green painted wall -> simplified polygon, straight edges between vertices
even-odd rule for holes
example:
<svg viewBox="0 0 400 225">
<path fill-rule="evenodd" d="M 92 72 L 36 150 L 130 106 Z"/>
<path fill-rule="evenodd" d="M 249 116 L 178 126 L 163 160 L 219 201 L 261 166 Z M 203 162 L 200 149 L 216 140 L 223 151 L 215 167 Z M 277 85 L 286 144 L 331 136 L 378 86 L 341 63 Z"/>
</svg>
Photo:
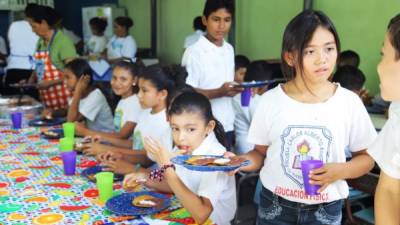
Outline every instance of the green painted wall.
<svg viewBox="0 0 400 225">
<path fill-rule="evenodd" d="M 284 29 L 288 22 L 292 18 L 302 10 L 303 4 L 300 0 L 292 1 L 294 0 L 237 0 L 236 31 L 236 43 L 235 50 L 236 54 L 243 54 L 247 56 L 252 60 L 261 59 L 271 59 L 280 58 L 280 54 L 283 34 Z"/>
<path fill-rule="evenodd" d="M 383 1 L 371 0 L 336 0 L 332 1 L 322 0 L 314 0 L 314 9 L 323 10 L 331 19 L 336 27 L 340 37 L 342 45 L 342 50 L 351 49 L 355 51 L 360 55 L 361 59 L 360 69 L 363 71 L 367 78 L 366 86 L 370 91 L 370 93 L 375 94 L 379 92 L 379 82 L 376 70 L 376 66 L 380 59 L 380 51 L 387 24 L 392 16 L 400 12 L 400 4 L 398 0 L 387 0 Z"/>
<path fill-rule="evenodd" d="M 119 0 L 119 6 L 126 7 L 128 15 L 134 20 L 134 27 L 130 29 L 130 33 L 135 39 L 139 48 L 150 48 L 151 44 L 151 29 L 150 0 Z"/>
<path fill-rule="evenodd" d="M 373 95 L 379 91 L 376 67 L 380 57 L 379 53 L 386 25 L 389 19 L 400 11 L 400 5 L 397 0 L 387 0 L 383 1 L 371 0 L 314 0 L 314 9 L 322 10 L 332 19 L 340 35 L 343 50 L 352 49 L 359 53 L 361 57 L 361 63 L 360 67 L 367 76 L 367 87 Z M 251 60 L 280 58 L 280 53 L 283 31 L 290 19 L 302 10 L 303 1 L 299 0 L 237 0 L 236 17 L 236 44 L 235 48 L 236 54 L 243 54 L 248 56 Z M 158 56 L 161 61 L 167 63 L 179 63 L 183 53 L 182 45 L 185 37 L 192 32 L 192 19 L 202 13 L 204 0 L 157 0 L 158 6 Z M 128 13 L 135 21 L 135 27 L 130 31 L 138 43 L 139 48 L 150 48 L 150 0 L 119 0 L 120 5 L 127 7 Z"/>
</svg>

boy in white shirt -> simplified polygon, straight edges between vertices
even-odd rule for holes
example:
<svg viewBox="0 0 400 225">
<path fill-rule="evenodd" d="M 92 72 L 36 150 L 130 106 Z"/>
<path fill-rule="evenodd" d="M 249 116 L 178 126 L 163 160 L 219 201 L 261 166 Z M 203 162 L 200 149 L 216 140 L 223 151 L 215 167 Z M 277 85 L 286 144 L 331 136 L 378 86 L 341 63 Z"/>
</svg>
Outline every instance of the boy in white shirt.
<svg viewBox="0 0 400 225">
<path fill-rule="evenodd" d="M 400 83 L 400 63 L 399 59 L 400 49 L 400 15 L 396 15 L 390 22 L 384 39 L 384 43 L 381 51 L 382 57 L 378 67 L 378 72 L 380 81 L 381 95 L 384 100 L 392 102 L 389 109 L 389 118 L 387 122 L 384 126 L 375 142 L 369 147 L 368 152 L 374 159 L 381 169 L 381 172 L 375 195 L 375 216 L 376 224 L 380 225 L 393 224 L 400 224 L 400 137 L 400 91 L 399 87 Z"/>
<path fill-rule="evenodd" d="M 205 5 L 202 19 L 207 31 L 206 35 L 201 37 L 197 42 L 186 49 L 182 59 L 182 65 L 185 66 L 188 73 L 188 77 L 186 83 L 192 86 L 198 91 L 210 99 L 213 111 L 217 120 L 221 121 L 226 133 L 226 139 L 228 143 L 228 150 L 233 144 L 234 135 L 233 131 L 234 127 L 234 115 L 232 103 L 232 97 L 244 89 L 235 87 L 234 78 L 234 51 L 232 46 L 224 40 L 225 35 L 229 32 L 231 25 L 234 12 L 234 5 L 232 0 L 226 0 L 218 1 L 208 0 Z"/>
</svg>

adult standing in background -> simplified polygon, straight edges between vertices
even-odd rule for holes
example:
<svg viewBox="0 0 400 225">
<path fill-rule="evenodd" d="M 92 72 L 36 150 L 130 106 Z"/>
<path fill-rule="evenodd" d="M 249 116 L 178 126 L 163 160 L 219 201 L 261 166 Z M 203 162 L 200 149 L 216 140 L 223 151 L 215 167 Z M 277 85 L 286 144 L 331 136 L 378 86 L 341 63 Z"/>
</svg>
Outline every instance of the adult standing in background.
<svg viewBox="0 0 400 225">
<path fill-rule="evenodd" d="M 62 32 L 57 30 L 55 27 L 60 20 L 59 16 L 53 8 L 46 6 L 33 5 L 31 10 L 26 13 L 27 19 L 33 30 L 40 38 L 37 44 L 35 55 L 34 53 L 35 72 L 30 76 L 29 83 L 37 82 L 37 86 L 40 92 L 40 98 L 45 107 L 51 110 L 67 108 L 70 94 L 63 82 L 63 77 L 61 71 L 67 63 L 77 56 L 75 48 L 71 40 Z"/>
<path fill-rule="evenodd" d="M 184 48 L 188 48 L 191 45 L 197 42 L 200 37 L 203 36 L 204 36 L 206 28 L 203 23 L 202 21 L 202 17 L 201 16 L 197 16 L 193 21 L 193 25 L 194 33 L 193 33 L 185 38 L 184 47 Z"/>
<path fill-rule="evenodd" d="M 128 17 L 123 16 L 115 18 L 113 26 L 113 30 L 114 34 L 108 43 L 107 48 L 107 59 L 110 64 L 112 64 L 116 62 L 124 59 L 128 59 L 134 61 L 137 49 L 136 41 L 129 33 L 129 29 L 134 25 L 133 20 Z"/>
<path fill-rule="evenodd" d="M 186 67 L 188 74 L 186 82 L 193 87 L 199 92 L 206 96 L 210 99 L 213 113 L 217 120 L 221 122 L 225 130 L 228 150 L 233 146 L 234 138 L 234 111 L 231 98 L 244 89 L 235 87 L 234 82 L 234 51 L 232 46 L 224 40 L 225 35 L 229 32 L 234 14 L 234 5 L 232 0 L 207 0 L 205 6 L 202 19 L 203 23 L 206 27 L 207 34 L 200 37 L 198 41 L 186 49 L 182 59 L 182 65 Z"/>
<path fill-rule="evenodd" d="M 14 95 L 19 93 L 19 90 L 16 88 L 10 87 L 10 84 L 15 84 L 22 80 L 27 80 L 31 75 L 33 71 L 33 55 L 36 48 L 36 45 L 39 38 L 32 30 L 31 26 L 29 24 L 26 20 L 18 20 L 11 23 L 8 30 L 8 38 L 10 50 L 10 54 L 7 60 L 7 69 L 5 81 L 5 86 L 4 95 Z M 31 90 L 26 93 L 35 98 L 38 98 L 38 94 L 36 90 Z M 28 5 L 24 11 L 29 11 L 32 5 Z"/>
</svg>

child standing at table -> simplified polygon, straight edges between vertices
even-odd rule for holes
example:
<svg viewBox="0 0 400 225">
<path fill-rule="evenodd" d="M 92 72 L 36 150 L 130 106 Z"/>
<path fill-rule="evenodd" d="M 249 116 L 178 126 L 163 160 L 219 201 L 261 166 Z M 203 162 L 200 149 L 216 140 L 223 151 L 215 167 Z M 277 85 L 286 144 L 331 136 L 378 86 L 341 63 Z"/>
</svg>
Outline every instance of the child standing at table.
<svg viewBox="0 0 400 225">
<path fill-rule="evenodd" d="M 135 128 L 133 135 L 133 140 L 118 140 L 120 139 L 108 140 L 113 144 L 122 147 L 108 146 L 95 143 L 87 145 L 90 148 L 83 151 L 93 155 L 99 155 L 99 159 L 102 161 L 102 165 L 117 173 L 124 174 L 134 172 L 140 169 L 140 166 L 145 167 L 151 166 L 154 163 L 152 158 L 147 156 L 143 146 L 144 137 L 149 136 L 159 139 L 168 150 L 172 150 L 172 144 L 171 131 L 167 120 L 166 107 L 170 98 L 174 95 L 175 91 L 178 91 L 185 86 L 186 71 L 181 66 L 167 66 L 163 67 L 157 66 L 151 66 L 144 69 L 140 72 L 138 81 L 139 89 L 138 98 L 143 109 L 151 109 L 141 115 Z"/>
<path fill-rule="evenodd" d="M 92 71 L 87 61 L 80 59 L 74 59 L 65 66 L 64 71 L 64 82 L 69 91 L 73 93 L 72 99 L 69 105 L 67 116 L 67 121 L 72 122 L 77 122 L 84 121 L 85 126 L 92 130 L 104 132 L 113 132 L 113 118 L 111 109 L 106 97 L 102 90 L 93 85 Z M 79 135 L 83 135 L 80 129 L 77 129 L 75 134 Z"/>
<path fill-rule="evenodd" d="M 203 12 L 203 23 L 206 27 L 206 32 L 205 36 L 201 36 L 198 41 L 186 49 L 182 59 L 182 65 L 186 67 L 188 74 L 187 83 L 201 93 L 210 99 L 213 110 L 216 117 L 223 125 L 226 132 L 226 137 L 228 145 L 228 151 L 233 146 L 234 138 L 234 115 L 232 103 L 232 97 L 244 89 L 234 86 L 234 51 L 232 46 L 224 40 L 225 35 L 229 32 L 234 14 L 234 4 L 232 0 L 207 0 Z"/>
<path fill-rule="evenodd" d="M 214 224 L 223 225 L 229 225 L 234 215 L 236 208 L 236 201 L 235 182 L 234 177 L 228 175 L 224 172 L 205 172 L 189 170 L 182 166 L 170 164 L 172 155 L 157 139 L 147 137 L 145 140 L 145 148 L 149 155 L 153 155 L 159 167 L 164 169 L 162 181 L 149 179 L 144 184 L 157 190 L 175 194 L 183 206 L 185 207 L 195 220 L 197 224 L 203 224 L 209 217 Z M 224 139 L 224 131 L 222 126 L 213 116 L 209 100 L 201 94 L 193 92 L 186 92 L 176 97 L 169 108 L 168 115 L 176 151 L 180 150 L 190 155 L 209 155 L 222 156 L 226 151 Z M 137 179 L 147 177 L 146 174 L 134 174 L 126 176 L 123 185 L 128 186 L 137 183 Z"/>
<path fill-rule="evenodd" d="M 112 133 L 108 133 L 92 130 L 91 130 L 80 124 L 76 124 L 76 132 L 84 136 L 89 136 L 101 138 L 103 140 L 107 140 L 107 138 L 115 138 L 128 139 L 132 134 L 137 123 L 139 117 L 143 110 L 140 105 L 137 95 L 137 76 L 139 72 L 139 67 L 135 64 L 125 61 L 120 61 L 113 65 L 113 72 L 111 80 L 111 86 L 113 93 L 121 98 L 114 112 L 114 130 Z"/>
<path fill-rule="evenodd" d="M 395 225 L 400 224 L 400 146 L 400 91 L 399 87 L 400 83 L 400 62 L 399 58 L 400 52 L 400 14 L 391 19 L 384 39 L 384 43 L 381 51 L 382 57 L 378 67 L 378 72 L 380 81 L 381 95 L 384 100 L 392 102 L 389 109 L 389 118 L 373 145 L 369 147 L 368 152 L 374 159 L 381 169 L 381 172 L 375 195 L 375 220 L 377 225 Z"/>
<path fill-rule="evenodd" d="M 324 224 L 337 225 L 341 223 L 343 199 L 348 196 L 348 188 L 345 179 L 358 177 L 368 172 L 373 166 L 373 162 L 366 153 L 366 148 L 375 138 L 376 132 L 360 99 L 357 95 L 333 83 L 328 80 L 334 68 L 340 48 L 338 36 L 332 23 L 326 15 L 318 11 L 306 10 L 292 19 L 285 29 L 282 48 L 282 68 L 289 81 L 265 93 L 262 97 L 254 116 L 249 132 L 249 141 L 255 144 L 255 148 L 244 156 L 253 162 L 250 166 L 240 168 L 244 171 L 253 171 L 261 168 L 260 177 L 263 186 L 261 194 L 257 220 L 257 224 Z M 324 166 L 310 172 L 310 184 L 321 185 L 317 195 L 305 195 L 300 162 L 307 159 L 315 159 L 324 161 Z M 348 162 L 345 161 L 345 154 L 344 150 L 348 145 L 354 157 Z"/>
</svg>

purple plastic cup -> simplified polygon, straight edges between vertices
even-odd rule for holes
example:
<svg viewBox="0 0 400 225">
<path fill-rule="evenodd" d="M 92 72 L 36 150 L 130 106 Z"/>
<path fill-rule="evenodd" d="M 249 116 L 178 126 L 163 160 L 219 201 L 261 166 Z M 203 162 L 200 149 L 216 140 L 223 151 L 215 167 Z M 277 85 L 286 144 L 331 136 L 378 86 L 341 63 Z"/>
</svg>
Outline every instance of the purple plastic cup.
<svg viewBox="0 0 400 225">
<path fill-rule="evenodd" d="M 22 120 L 23 114 L 22 112 L 15 112 L 11 113 L 11 115 L 12 125 L 13 129 L 20 129 L 22 124 Z"/>
<path fill-rule="evenodd" d="M 64 174 L 68 176 L 72 176 L 75 175 L 76 162 L 76 158 L 77 154 L 76 151 L 70 151 L 68 152 L 62 152 L 61 155 L 63 161 L 64 173 Z"/>
<path fill-rule="evenodd" d="M 309 183 L 309 174 L 311 170 L 319 168 L 323 166 L 323 162 L 320 160 L 303 160 L 305 161 L 301 161 L 301 167 L 303 178 L 305 191 L 307 195 L 317 195 L 320 194 L 316 191 L 322 186 L 318 185 L 313 185 Z"/>
<path fill-rule="evenodd" d="M 249 88 L 245 88 L 244 91 L 241 92 L 241 105 L 247 107 L 245 106 L 249 106 L 250 101 L 251 97 L 251 89 Z"/>
</svg>

